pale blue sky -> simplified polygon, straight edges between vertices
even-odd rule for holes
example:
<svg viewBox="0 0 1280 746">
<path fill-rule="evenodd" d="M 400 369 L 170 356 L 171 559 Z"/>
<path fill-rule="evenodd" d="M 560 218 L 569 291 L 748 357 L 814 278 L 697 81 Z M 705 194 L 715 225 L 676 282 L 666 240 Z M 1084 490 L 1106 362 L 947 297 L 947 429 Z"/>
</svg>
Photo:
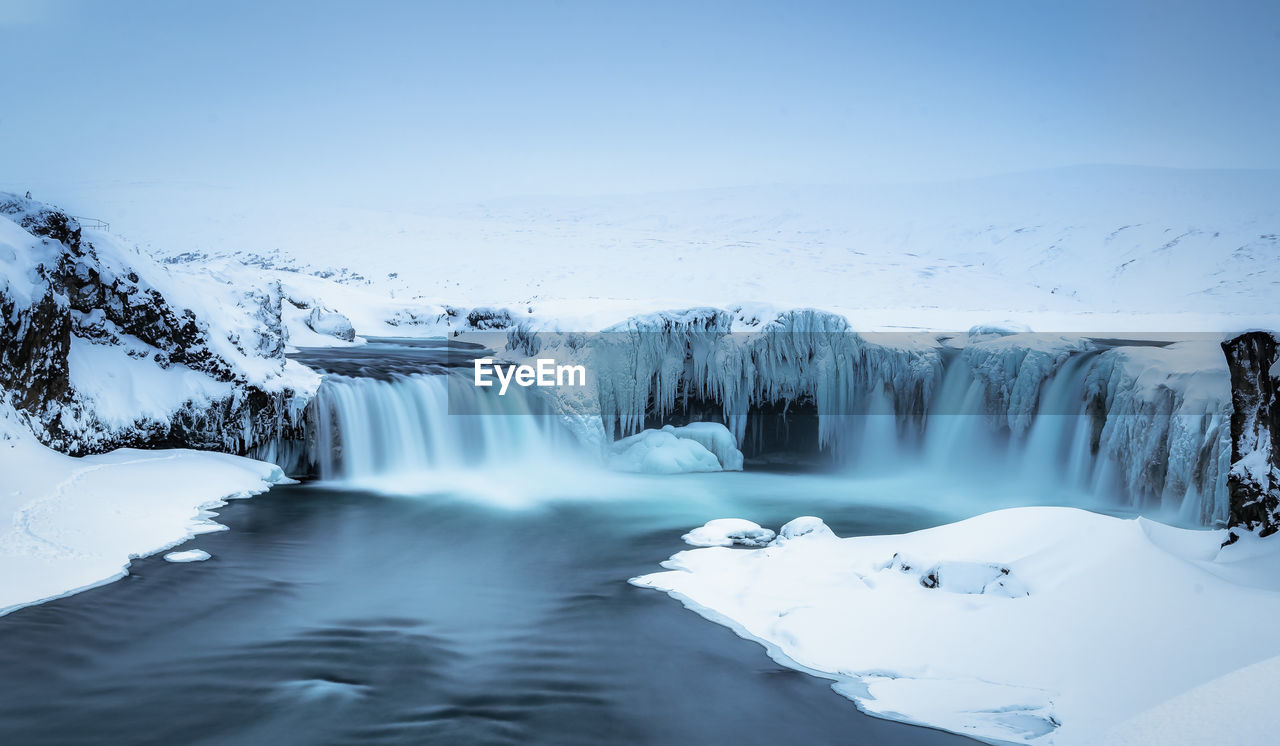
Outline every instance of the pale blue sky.
<svg viewBox="0 0 1280 746">
<path fill-rule="evenodd" d="M 5 72 L 0 120 L 0 186 L 127 180 L 198 183 L 305 198 L 337 189 L 371 198 L 468 199 L 514 194 L 628 192 L 739 184 L 941 179 L 1083 163 L 1120 163 L 1190 167 L 1280 167 L 1280 2 L 977 0 L 850 2 L 237 2 L 0 0 L 0 61 Z"/>
</svg>

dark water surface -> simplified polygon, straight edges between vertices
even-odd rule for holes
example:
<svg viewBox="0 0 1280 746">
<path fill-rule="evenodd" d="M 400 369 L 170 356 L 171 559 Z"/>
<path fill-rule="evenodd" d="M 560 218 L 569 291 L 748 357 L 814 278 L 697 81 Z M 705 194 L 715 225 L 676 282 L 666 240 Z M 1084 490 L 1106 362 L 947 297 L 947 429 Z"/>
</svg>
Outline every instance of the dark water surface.
<svg viewBox="0 0 1280 746">
<path fill-rule="evenodd" d="M 956 736 L 865 716 L 822 681 L 771 662 L 761 647 L 703 619 L 662 594 L 626 585 L 626 578 L 657 570 L 657 563 L 684 547 L 678 536 L 703 520 L 737 514 L 775 527 L 805 510 L 803 500 L 778 510 L 778 495 L 745 496 L 736 514 L 718 505 L 671 510 L 669 504 L 581 500 L 510 510 L 448 497 L 394 498 L 312 485 L 287 486 L 223 509 L 221 521 L 233 530 L 199 537 L 182 548 L 205 548 L 214 558 L 204 563 L 170 564 L 158 556 L 134 562 L 129 577 L 107 586 L 0 618 L 0 744 L 601 744 L 928 744 L 969 742 Z M 862 506 L 823 516 L 842 535 L 909 530 L 939 522 L 927 516 Z"/>
</svg>

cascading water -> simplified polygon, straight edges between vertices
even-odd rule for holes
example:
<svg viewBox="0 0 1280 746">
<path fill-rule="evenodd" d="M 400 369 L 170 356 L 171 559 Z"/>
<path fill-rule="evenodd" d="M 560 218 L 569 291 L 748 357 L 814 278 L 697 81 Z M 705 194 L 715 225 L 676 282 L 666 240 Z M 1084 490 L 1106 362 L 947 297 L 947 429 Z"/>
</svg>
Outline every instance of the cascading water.
<svg viewBox="0 0 1280 746">
<path fill-rule="evenodd" d="M 938 468 L 952 468 L 986 462 L 1003 447 L 989 421 L 990 417 L 985 406 L 985 391 L 966 362 L 958 356 L 948 365 L 942 385 L 937 393 L 936 404 L 926 418 L 923 456 L 925 463 Z"/>
<path fill-rule="evenodd" d="M 573 401 L 515 388 L 498 398 L 467 383 L 470 365 L 435 354 L 442 349 L 456 350 L 459 343 L 438 341 L 395 346 L 391 356 L 375 344 L 357 351 L 313 352 L 311 362 L 329 373 L 309 411 L 305 461 L 321 479 L 362 484 L 394 477 L 426 489 L 447 473 L 489 474 L 509 468 L 582 467 L 599 459 L 573 460 L 631 429 L 702 419 L 721 419 L 764 462 L 786 460 L 768 451 L 796 443 L 812 452 L 824 451 L 852 475 L 916 472 L 975 477 L 978 484 L 1009 488 L 1031 499 L 1113 505 L 1205 525 L 1225 518 L 1230 388 L 1215 343 L 1187 346 L 1028 335 L 970 340 L 957 348 L 926 339 L 867 339 L 823 320 L 815 333 L 796 336 L 795 325 L 809 322 L 795 314 L 786 328 L 748 338 L 725 338 L 725 327 L 682 317 L 659 333 L 632 331 L 603 340 L 589 361 L 598 386 Z M 591 348 L 578 337 L 521 340 L 564 356 Z M 272 454 L 284 456 L 303 447 L 281 442 Z"/>
<path fill-rule="evenodd" d="M 1060 490 L 1090 495 L 1121 507 L 1153 512 L 1188 523 L 1209 524 L 1225 519 L 1227 504 L 1225 477 L 1230 448 L 1226 440 L 1229 413 L 1221 407 L 1227 391 L 1202 401 L 1188 395 L 1180 398 L 1170 389 L 1157 386 L 1149 390 L 1114 374 L 1116 350 L 1075 351 L 1045 379 L 1026 419 L 1011 418 L 1007 409 L 992 407 L 988 390 L 962 356 L 950 362 L 943 382 L 928 410 L 921 462 L 958 473 L 975 472 L 1024 483 L 1030 491 Z M 898 456 L 909 462 L 916 456 L 908 450 Z M 1030 422 L 1020 430 L 1009 422 Z"/>
<path fill-rule="evenodd" d="M 318 475 L 325 480 L 356 481 L 424 472 L 455 470 L 515 463 L 535 463 L 562 456 L 567 443 L 553 416 L 543 413 L 523 390 L 513 390 L 503 397 L 485 396 L 469 386 L 449 386 L 449 374 L 396 376 L 388 380 L 361 377 L 327 376 L 313 403 L 313 448 Z M 455 402 L 455 408 L 470 414 L 450 414 L 449 396 L 469 396 L 466 403 Z"/>
</svg>

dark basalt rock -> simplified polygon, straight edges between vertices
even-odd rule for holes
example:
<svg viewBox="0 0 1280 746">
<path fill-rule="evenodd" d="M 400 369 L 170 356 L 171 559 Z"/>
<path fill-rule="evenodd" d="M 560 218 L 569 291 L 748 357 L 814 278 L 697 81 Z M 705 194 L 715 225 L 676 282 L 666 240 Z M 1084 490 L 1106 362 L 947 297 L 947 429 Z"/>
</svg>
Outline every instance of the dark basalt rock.
<svg viewBox="0 0 1280 746">
<path fill-rule="evenodd" d="M 1280 468 L 1277 464 L 1280 448 L 1280 366 L 1277 353 L 1280 348 L 1280 337 L 1271 332 L 1253 331 L 1235 337 L 1221 344 L 1230 368 L 1233 410 L 1231 420 L 1232 466 L 1228 479 L 1230 510 L 1230 526 L 1258 532 L 1263 537 L 1280 531 Z M 1233 543 L 1236 537 L 1233 533 L 1227 543 Z"/>
<path fill-rule="evenodd" d="M 480 331 L 503 330 L 515 326 L 514 321 L 509 311 L 504 308 L 486 308 L 482 307 L 471 310 L 467 316 L 467 324 L 470 329 Z"/>
<path fill-rule="evenodd" d="M 0 291 L 0 388 L 10 391 L 15 408 L 34 414 L 43 419 L 52 415 L 50 405 L 64 400 L 70 391 L 67 355 L 70 346 L 71 324 L 65 299 L 51 292 L 47 293 L 29 308 L 19 310 L 13 300 Z"/>
</svg>

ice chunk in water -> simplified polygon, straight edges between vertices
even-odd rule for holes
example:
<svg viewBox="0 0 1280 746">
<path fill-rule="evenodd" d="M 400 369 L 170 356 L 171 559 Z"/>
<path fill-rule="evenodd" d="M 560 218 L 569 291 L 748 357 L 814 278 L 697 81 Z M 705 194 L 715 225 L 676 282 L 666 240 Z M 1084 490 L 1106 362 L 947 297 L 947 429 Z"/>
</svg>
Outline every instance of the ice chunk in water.
<svg viewBox="0 0 1280 746">
<path fill-rule="evenodd" d="M 172 552 L 164 555 L 164 559 L 169 562 L 178 563 L 198 562 L 207 560 L 211 558 L 211 554 L 199 549 Z"/>
</svg>

